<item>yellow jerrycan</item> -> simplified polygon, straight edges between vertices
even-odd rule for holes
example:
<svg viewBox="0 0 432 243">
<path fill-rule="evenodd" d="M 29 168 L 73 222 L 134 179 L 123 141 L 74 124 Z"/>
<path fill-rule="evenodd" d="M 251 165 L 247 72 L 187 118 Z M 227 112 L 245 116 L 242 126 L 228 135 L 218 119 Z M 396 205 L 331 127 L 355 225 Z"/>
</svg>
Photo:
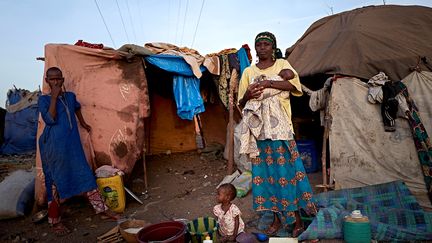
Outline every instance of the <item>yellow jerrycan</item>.
<svg viewBox="0 0 432 243">
<path fill-rule="evenodd" d="M 125 208 L 125 192 L 121 175 L 115 175 L 115 176 L 104 178 L 97 178 L 96 181 L 99 189 L 104 199 L 107 206 L 113 211 L 118 213 L 122 213 Z"/>
</svg>

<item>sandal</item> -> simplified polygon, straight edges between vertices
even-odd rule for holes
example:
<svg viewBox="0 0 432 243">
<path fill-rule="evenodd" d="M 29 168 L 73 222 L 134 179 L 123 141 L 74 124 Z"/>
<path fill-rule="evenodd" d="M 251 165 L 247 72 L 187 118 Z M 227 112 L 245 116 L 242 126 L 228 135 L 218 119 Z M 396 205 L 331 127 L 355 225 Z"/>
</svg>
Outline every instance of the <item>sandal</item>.
<svg viewBox="0 0 432 243">
<path fill-rule="evenodd" d="M 264 231 L 268 236 L 276 236 L 276 235 L 281 227 L 282 225 L 282 224 L 278 216 L 274 212 L 273 220 L 272 224 Z"/>
<path fill-rule="evenodd" d="M 299 228 L 294 228 L 293 232 L 292 233 L 292 237 L 297 238 L 300 234 L 304 232 L 304 228 L 302 227 L 297 227 Z"/>
<path fill-rule="evenodd" d="M 52 224 L 52 229 L 55 235 L 58 237 L 64 236 L 69 234 L 72 232 L 62 223 L 58 223 L 53 225 Z"/>
<path fill-rule="evenodd" d="M 267 236 L 276 236 L 276 235 L 280 228 L 280 226 L 278 227 L 272 225 L 264 231 Z"/>
<path fill-rule="evenodd" d="M 265 232 L 268 236 L 275 236 L 278 232 L 282 225 L 280 221 L 278 221 L 280 222 L 275 224 L 274 222 L 269 226 L 270 227 L 266 229 Z"/>
</svg>

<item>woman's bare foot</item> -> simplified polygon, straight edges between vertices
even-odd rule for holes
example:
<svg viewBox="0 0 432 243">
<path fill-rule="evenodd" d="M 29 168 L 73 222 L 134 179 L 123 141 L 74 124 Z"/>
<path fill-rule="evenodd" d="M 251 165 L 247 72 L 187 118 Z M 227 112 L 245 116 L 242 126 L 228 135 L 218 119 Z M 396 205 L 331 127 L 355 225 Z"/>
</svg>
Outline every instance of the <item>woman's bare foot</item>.
<svg viewBox="0 0 432 243">
<path fill-rule="evenodd" d="M 102 212 L 100 217 L 102 218 L 100 219 L 108 219 L 117 221 L 118 220 L 122 218 L 122 216 L 110 210 L 108 210 L 103 212 Z"/>
<path fill-rule="evenodd" d="M 64 236 L 70 233 L 71 232 L 64 224 L 60 222 L 61 223 L 59 223 L 52 225 L 52 229 L 55 235 L 59 237 Z"/>
</svg>

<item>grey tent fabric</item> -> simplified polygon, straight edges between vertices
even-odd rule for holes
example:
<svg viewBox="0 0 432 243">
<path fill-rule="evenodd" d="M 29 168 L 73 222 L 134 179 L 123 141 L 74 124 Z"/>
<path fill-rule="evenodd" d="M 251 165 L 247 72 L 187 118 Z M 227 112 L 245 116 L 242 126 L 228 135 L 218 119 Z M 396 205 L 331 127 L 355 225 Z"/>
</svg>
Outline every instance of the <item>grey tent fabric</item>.
<svg viewBox="0 0 432 243">
<path fill-rule="evenodd" d="M 432 101 L 431 97 L 432 93 L 432 72 L 421 71 L 423 72 L 413 72 L 403 79 L 402 81 L 408 88 L 409 93 L 412 99 L 414 99 L 424 126 L 430 138 L 432 135 Z"/>
<path fill-rule="evenodd" d="M 383 70 L 392 80 L 400 80 L 408 75 L 411 67 L 415 67 L 421 57 L 425 57 L 429 64 L 419 66 L 423 70 L 432 70 L 432 8 L 417 6 L 406 6 L 384 5 L 382 6 L 370 6 L 329 16 L 319 20 L 312 24 L 298 41 L 285 52 L 289 61 L 302 77 L 321 73 L 334 74 L 339 74 L 367 79 Z"/>
<path fill-rule="evenodd" d="M 329 138 L 331 167 L 331 181 L 335 180 L 337 189 L 353 188 L 399 180 L 404 181 L 421 206 L 428 210 L 432 210 L 432 206 L 427 196 L 427 192 L 413 138 L 407 120 L 402 118 L 396 119 L 396 132 L 385 132 L 380 111 L 380 105 L 367 102 L 368 86 L 357 78 L 340 78 L 333 83 L 329 102 L 330 115 L 332 119 Z M 421 120 L 431 120 L 428 116 Z M 417 94 L 412 93 L 413 98 Z"/>
</svg>

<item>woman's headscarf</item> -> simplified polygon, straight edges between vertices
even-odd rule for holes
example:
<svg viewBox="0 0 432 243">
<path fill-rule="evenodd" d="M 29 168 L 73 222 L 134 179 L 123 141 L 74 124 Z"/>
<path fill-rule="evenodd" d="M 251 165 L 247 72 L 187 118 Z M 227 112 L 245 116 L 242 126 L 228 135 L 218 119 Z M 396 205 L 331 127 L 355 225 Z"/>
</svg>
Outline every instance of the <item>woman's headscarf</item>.
<svg viewBox="0 0 432 243">
<path fill-rule="evenodd" d="M 282 53 L 280 49 L 278 48 L 277 47 L 276 37 L 272 33 L 268 32 L 262 32 L 258 34 L 255 39 L 255 44 L 258 42 L 263 40 L 272 43 L 273 54 L 275 58 L 282 58 Z"/>
<path fill-rule="evenodd" d="M 276 44 L 276 38 L 272 33 L 268 32 L 262 32 L 258 34 L 255 39 L 255 45 L 258 42 L 263 40 L 272 43 L 272 49 L 274 49 L 275 50 L 277 45 Z"/>
</svg>

